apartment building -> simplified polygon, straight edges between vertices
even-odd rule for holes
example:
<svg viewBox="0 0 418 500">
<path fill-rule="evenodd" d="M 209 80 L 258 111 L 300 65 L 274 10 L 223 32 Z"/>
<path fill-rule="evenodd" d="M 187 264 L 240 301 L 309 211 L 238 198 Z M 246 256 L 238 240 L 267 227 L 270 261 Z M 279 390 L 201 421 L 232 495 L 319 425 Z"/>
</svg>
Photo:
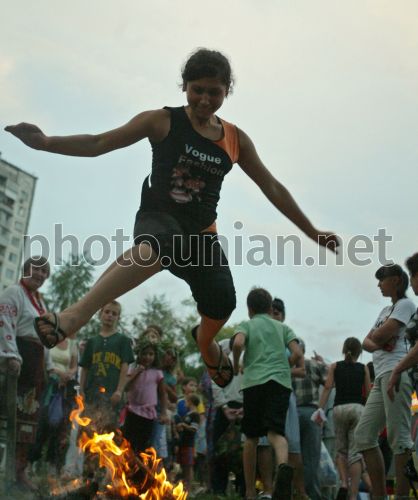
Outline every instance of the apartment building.
<svg viewBox="0 0 418 500">
<path fill-rule="evenodd" d="M 23 237 L 28 231 L 29 222 L 34 194 L 37 178 L 3 159 L 0 152 L 0 290 L 17 281 L 20 275 L 24 245 L 24 241 Z"/>
</svg>

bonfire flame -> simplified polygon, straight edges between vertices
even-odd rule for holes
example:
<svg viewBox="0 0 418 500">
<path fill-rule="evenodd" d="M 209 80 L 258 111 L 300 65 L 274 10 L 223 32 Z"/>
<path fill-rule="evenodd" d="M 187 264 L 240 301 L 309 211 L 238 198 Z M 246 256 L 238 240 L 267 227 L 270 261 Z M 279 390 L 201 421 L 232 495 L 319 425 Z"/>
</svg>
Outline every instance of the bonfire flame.
<svg viewBox="0 0 418 500">
<path fill-rule="evenodd" d="M 89 437 L 86 432 L 83 432 L 78 443 L 83 452 L 87 451 L 98 456 L 100 467 L 105 467 L 111 480 L 111 484 L 107 484 L 107 494 L 121 498 L 127 497 L 145 500 L 161 500 L 165 499 L 186 500 L 188 494 L 184 490 L 181 481 L 175 488 L 167 479 L 166 473 L 161 464 L 161 459 L 157 457 L 155 450 L 150 448 L 136 456 L 129 443 L 118 431 L 115 441 L 115 433 L 101 434 L 93 433 L 93 437 Z M 70 418 L 72 422 L 76 421 L 82 427 L 87 427 L 91 422 L 91 418 L 79 416 L 84 410 L 83 398 L 76 395 L 77 408 L 71 412 Z M 143 478 L 138 481 L 138 477 Z"/>
<path fill-rule="evenodd" d="M 89 425 L 91 423 L 91 419 L 87 417 L 80 417 L 80 415 L 84 410 L 84 405 L 82 396 L 76 394 L 75 399 L 78 406 L 78 407 L 73 410 L 70 414 L 69 418 L 72 423 L 72 427 L 75 428 L 74 422 L 77 422 L 80 426 L 84 427 Z"/>
</svg>

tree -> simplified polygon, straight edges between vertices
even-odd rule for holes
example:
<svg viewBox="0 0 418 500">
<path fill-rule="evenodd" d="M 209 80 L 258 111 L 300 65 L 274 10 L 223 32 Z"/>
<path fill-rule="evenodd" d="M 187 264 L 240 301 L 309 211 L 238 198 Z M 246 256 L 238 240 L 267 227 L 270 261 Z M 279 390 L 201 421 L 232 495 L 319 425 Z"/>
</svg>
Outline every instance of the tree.
<svg viewBox="0 0 418 500">
<path fill-rule="evenodd" d="M 93 281 L 94 267 L 83 255 L 78 255 L 70 254 L 67 260 L 61 263 L 56 271 L 55 269 L 48 281 L 48 287 L 45 296 L 46 303 L 49 311 L 61 311 L 76 302 L 90 290 Z M 79 338 L 87 338 L 98 333 L 99 327 L 99 321 L 95 316 L 87 325 L 80 330 Z"/>
</svg>

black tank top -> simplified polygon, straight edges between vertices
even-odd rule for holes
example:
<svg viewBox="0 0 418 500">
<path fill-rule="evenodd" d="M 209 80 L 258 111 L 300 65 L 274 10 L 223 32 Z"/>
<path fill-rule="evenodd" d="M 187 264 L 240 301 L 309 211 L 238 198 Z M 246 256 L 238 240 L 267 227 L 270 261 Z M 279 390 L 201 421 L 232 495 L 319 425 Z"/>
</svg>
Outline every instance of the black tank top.
<svg viewBox="0 0 418 500">
<path fill-rule="evenodd" d="M 192 234 L 204 231 L 216 221 L 217 214 L 216 210 L 220 195 L 220 190 L 224 177 L 231 169 L 233 164 L 238 158 L 238 136 L 236 127 L 222 120 L 218 119 L 222 125 L 224 133 L 222 139 L 218 141 L 213 141 L 202 136 L 194 129 L 184 107 L 177 108 L 164 108 L 169 110 L 171 115 L 171 126 L 167 137 L 158 143 L 151 143 L 153 155 L 151 174 L 145 179 L 142 189 L 140 212 L 149 211 L 157 211 L 168 213 L 176 218 L 186 232 Z"/>
<path fill-rule="evenodd" d="M 352 363 L 344 361 L 338 361 L 336 365 L 334 376 L 336 391 L 334 406 L 352 403 L 364 404 L 363 389 L 365 370 L 365 366 L 361 363 Z"/>
</svg>

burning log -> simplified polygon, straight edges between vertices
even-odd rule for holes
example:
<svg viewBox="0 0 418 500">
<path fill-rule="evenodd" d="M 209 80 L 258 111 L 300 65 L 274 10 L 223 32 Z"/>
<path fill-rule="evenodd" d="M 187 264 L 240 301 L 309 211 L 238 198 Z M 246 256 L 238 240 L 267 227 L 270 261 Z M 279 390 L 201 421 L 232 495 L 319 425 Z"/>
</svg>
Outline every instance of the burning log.
<svg viewBox="0 0 418 500">
<path fill-rule="evenodd" d="M 55 494 L 49 496 L 46 500 L 90 500 L 94 499 L 99 488 L 99 486 L 97 482 L 92 481 L 87 484 L 77 488 L 71 487 L 66 487 L 62 488 Z"/>
</svg>

